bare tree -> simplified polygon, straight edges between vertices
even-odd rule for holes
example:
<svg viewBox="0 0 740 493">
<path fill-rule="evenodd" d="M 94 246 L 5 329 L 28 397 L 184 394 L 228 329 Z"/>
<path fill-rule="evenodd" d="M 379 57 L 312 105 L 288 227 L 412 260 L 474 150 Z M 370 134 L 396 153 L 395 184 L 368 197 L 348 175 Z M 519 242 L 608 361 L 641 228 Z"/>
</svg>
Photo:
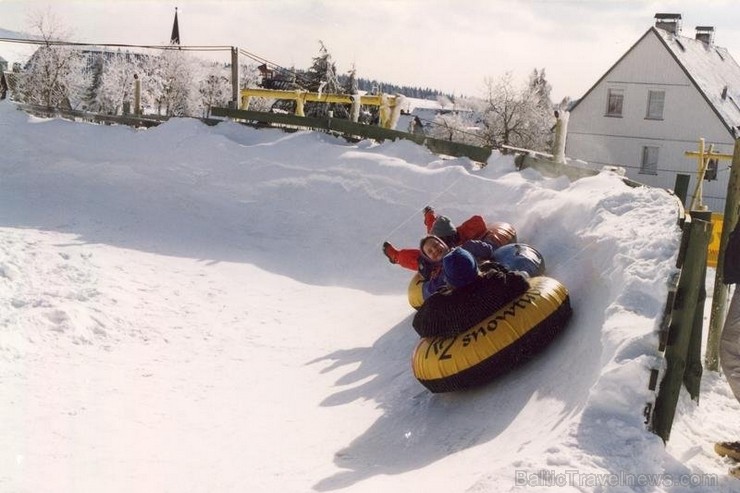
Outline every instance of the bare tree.
<svg viewBox="0 0 740 493">
<path fill-rule="evenodd" d="M 84 98 L 85 91 L 89 85 L 91 72 L 86 65 L 86 61 L 79 50 L 60 44 L 68 35 L 54 14 L 49 10 L 33 13 L 29 18 L 30 29 L 37 33 L 43 43 L 31 57 L 20 80 L 19 89 L 22 100 L 30 103 L 53 106 L 77 107 Z"/>
<path fill-rule="evenodd" d="M 487 93 L 483 103 L 481 136 L 487 145 L 494 146 L 507 145 L 535 150 L 547 150 L 550 137 L 550 129 L 552 121 L 552 109 L 543 104 L 541 86 L 532 87 L 528 85 L 518 90 L 513 86 L 511 74 L 509 72 L 497 80 L 489 79 L 485 81 Z"/>
<path fill-rule="evenodd" d="M 110 114 L 118 114 L 122 112 L 124 102 L 131 101 L 133 97 L 134 77 L 138 70 L 136 63 L 130 53 L 119 52 L 98 56 L 91 91 L 92 97 L 88 103 L 91 110 Z"/>
<path fill-rule="evenodd" d="M 199 106 L 196 81 L 196 62 L 184 52 L 173 47 L 162 50 L 159 56 L 148 57 L 142 67 L 146 79 L 145 98 L 146 103 L 156 109 L 157 114 L 163 113 L 167 116 L 187 116 L 196 114 Z"/>
<path fill-rule="evenodd" d="M 455 97 L 454 102 L 450 97 L 441 95 L 436 99 L 444 110 L 435 117 L 434 121 L 426 124 L 427 133 L 430 137 L 481 146 L 485 144 L 479 133 L 479 109 L 482 105 L 479 100 Z"/>
<path fill-rule="evenodd" d="M 453 111 L 437 115 L 433 121 L 426 126 L 428 136 L 435 138 L 474 145 L 481 145 L 481 138 L 477 135 L 472 113 L 465 111 Z"/>
</svg>

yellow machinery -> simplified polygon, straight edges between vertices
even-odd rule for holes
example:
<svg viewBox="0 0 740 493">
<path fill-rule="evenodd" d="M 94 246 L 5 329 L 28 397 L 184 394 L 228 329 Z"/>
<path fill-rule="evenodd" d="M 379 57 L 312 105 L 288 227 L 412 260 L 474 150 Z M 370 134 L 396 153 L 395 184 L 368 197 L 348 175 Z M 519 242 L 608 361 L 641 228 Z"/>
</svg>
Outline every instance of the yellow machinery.
<svg viewBox="0 0 740 493">
<path fill-rule="evenodd" d="M 384 128 L 392 128 L 394 119 L 392 115 L 400 113 L 403 96 L 394 96 L 385 94 L 375 95 L 359 95 L 319 93 L 297 90 L 293 91 L 255 88 L 241 89 L 241 102 L 240 109 L 247 110 L 249 106 L 249 102 L 252 97 L 260 97 L 269 99 L 292 100 L 296 101 L 295 115 L 304 116 L 304 102 L 315 102 L 347 104 L 352 106 L 352 121 L 357 121 L 360 106 L 365 105 L 376 106 L 380 107 L 380 126 Z"/>
</svg>

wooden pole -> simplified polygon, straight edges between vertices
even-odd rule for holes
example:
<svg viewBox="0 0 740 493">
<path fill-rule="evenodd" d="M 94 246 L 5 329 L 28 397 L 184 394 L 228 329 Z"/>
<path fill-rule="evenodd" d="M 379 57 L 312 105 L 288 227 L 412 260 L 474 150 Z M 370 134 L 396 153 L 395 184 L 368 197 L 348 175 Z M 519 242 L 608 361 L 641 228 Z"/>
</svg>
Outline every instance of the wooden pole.
<svg viewBox="0 0 740 493">
<path fill-rule="evenodd" d="M 699 151 L 697 173 L 697 181 L 689 209 L 691 210 L 695 210 L 700 208 L 702 204 L 702 194 L 703 174 L 705 155 L 705 139 L 701 137 L 699 144 Z"/>
<path fill-rule="evenodd" d="M 565 164 L 565 152 L 567 133 L 567 129 L 569 117 L 569 113 L 556 111 L 555 114 L 556 121 L 555 128 L 555 134 L 552 147 L 553 161 L 559 164 Z"/>
<path fill-rule="evenodd" d="M 230 104 L 233 109 L 239 108 L 240 89 L 239 86 L 239 55 L 237 47 L 231 47 L 231 71 L 232 93 L 232 101 Z"/>
<path fill-rule="evenodd" d="M 715 372 L 719 370 L 719 341 L 726 314 L 726 308 L 729 288 L 721 282 L 724 269 L 724 254 L 729 235 L 737 222 L 740 202 L 740 138 L 735 141 L 734 151 L 726 195 L 723 225 L 720 241 L 712 303 L 705 359 L 705 364 L 708 370 Z"/>
<path fill-rule="evenodd" d="M 141 81 L 137 74 L 134 74 L 134 115 L 138 116 L 141 115 Z"/>
<path fill-rule="evenodd" d="M 714 152 L 714 144 L 710 145 L 709 150 L 706 150 L 705 139 L 701 138 L 699 142 L 699 151 L 687 151 L 683 154 L 688 157 L 696 157 L 698 162 L 697 169 L 697 181 L 689 210 L 708 210 L 703 204 L 703 183 L 709 161 L 714 158 L 718 160 L 722 159 L 731 160 L 733 156 L 725 154 Z"/>
</svg>

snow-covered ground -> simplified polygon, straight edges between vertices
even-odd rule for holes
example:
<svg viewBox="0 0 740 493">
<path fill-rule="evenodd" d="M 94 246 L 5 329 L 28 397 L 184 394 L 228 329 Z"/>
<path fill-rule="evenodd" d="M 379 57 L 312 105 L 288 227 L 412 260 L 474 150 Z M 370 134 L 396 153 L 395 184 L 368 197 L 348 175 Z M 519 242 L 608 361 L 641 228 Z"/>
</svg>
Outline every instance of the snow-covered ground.
<svg viewBox="0 0 740 493">
<path fill-rule="evenodd" d="M 481 170 L 465 159 L 443 159 L 412 143 L 351 143 L 322 133 L 257 130 L 227 122 L 211 127 L 183 118 L 149 130 L 31 118 L 6 101 L 0 106 L 0 492 L 278 492 L 337 491 L 367 492 L 634 491 L 740 491 L 740 482 L 725 474 L 730 464 L 713 453 L 714 440 L 740 438 L 740 408 L 721 375 L 705 372 L 699 407 L 683 394 L 669 446 L 644 428 L 642 410 L 653 394 L 648 389 L 649 369 L 661 364 L 656 333 L 679 243 L 675 200 L 663 190 L 628 187 L 609 173 L 573 182 L 515 170 L 511 158 L 495 154 Z M 549 274 L 569 287 L 575 314 L 566 331 L 537 359 L 482 388 L 453 394 L 431 394 L 413 378 L 409 360 L 417 340 L 405 292 L 411 273 L 388 263 L 379 250 L 383 240 L 412 247 L 422 234 L 421 209 L 429 203 L 458 223 L 475 213 L 516 225 L 520 239 L 543 252 Z"/>
</svg>

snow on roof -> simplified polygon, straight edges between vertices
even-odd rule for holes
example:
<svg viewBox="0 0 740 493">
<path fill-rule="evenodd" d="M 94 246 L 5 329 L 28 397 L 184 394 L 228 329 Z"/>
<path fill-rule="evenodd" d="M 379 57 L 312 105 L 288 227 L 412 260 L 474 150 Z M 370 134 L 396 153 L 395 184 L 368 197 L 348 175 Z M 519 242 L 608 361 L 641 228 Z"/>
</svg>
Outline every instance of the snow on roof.
<svg viewBox="0 0 740 493">
<path fill-rule="evenodd" d="M 732 57 L 727 49 L 692 38 L 672 34 L 662 29 L 652 28 L 668 48 L 718 114 L 728 127 L 740 127 L 740 66 Z"/>
<path fill-rule="evenodd" d="M 404 110 L 408 111 L 409 113 L 413 113 L 415 110 L 422 109 L 440 110 L 444 108 L 439 101 L 435 100 L 422 99 L 418 98 L 406 97 L 404 100 Z"/>
<path fill-rule="evenodd" d="M 0 38 L 15 39 L 20 39 L 33 38 L 37 36 L 30 36 L 23 33 L 18 32 L 9 30 L 2 28 L 0 28 Z"/>
</svg>

